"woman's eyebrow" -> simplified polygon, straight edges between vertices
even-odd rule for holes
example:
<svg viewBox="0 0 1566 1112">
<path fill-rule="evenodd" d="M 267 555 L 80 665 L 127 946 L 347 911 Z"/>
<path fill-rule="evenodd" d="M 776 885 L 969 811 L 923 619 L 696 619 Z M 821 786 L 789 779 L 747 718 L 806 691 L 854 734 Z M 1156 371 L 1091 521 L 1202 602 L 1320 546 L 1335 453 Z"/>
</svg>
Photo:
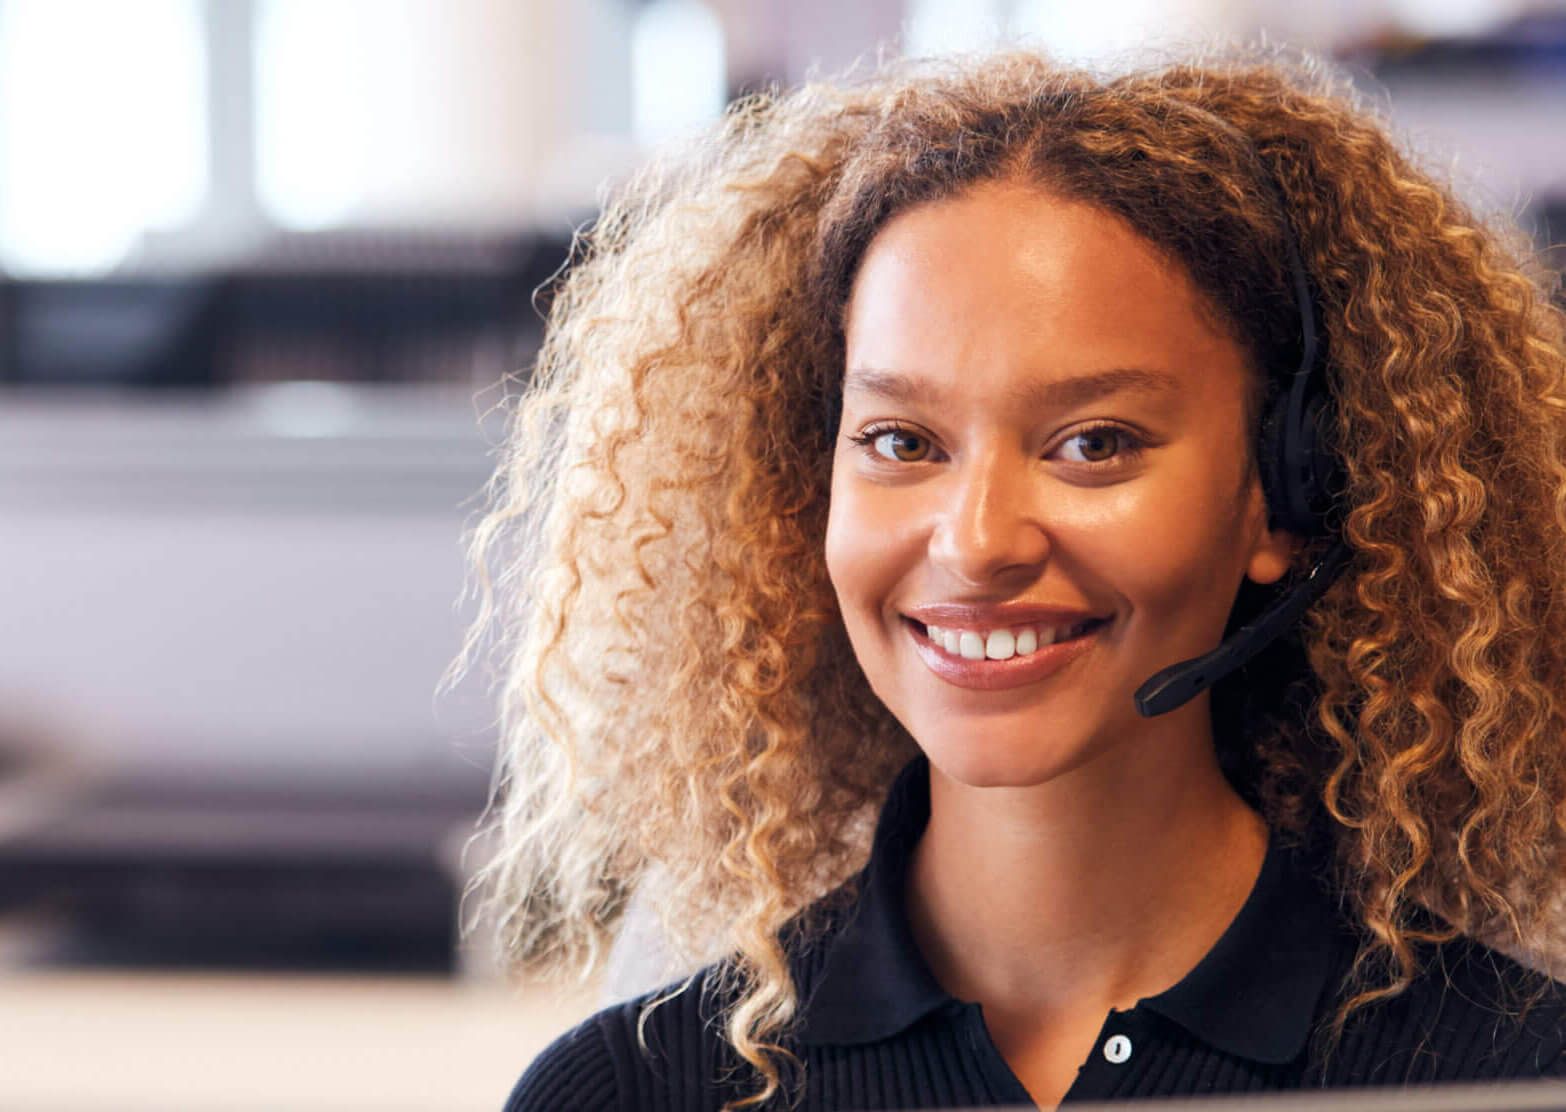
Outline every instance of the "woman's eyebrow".
<svg viewBox="0 0 1566 1112">
<path fill-rule="evenodd" d="M 1179 380 L 1167 372 L 1137 367 L 1114 368 L 1042 382 L 1033 382 L 1007 390 L 1005 401 L 1025 409 L 1070 408 L 1116 392 L 1155 394 L 1173 393 L 1179 389 Z M 844 392 L 868 393 L 887 400 L 904 404 L 938 405 L 942 400 L 941 393 L 925 380 L 894 371 L 870 368 L 854 368 L 845 373 Z"/>
</svg>

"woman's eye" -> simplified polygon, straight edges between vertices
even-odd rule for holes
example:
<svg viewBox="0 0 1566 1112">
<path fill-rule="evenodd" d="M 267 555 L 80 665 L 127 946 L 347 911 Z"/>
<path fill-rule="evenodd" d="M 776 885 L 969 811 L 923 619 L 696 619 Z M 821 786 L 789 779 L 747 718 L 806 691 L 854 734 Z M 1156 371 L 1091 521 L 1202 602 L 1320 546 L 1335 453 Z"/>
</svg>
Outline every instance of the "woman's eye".
<svg viewBox="0 0 1566 1112">
<path fill-rule="evenodd" d="M 906 430 L 890 430 L 875 434 L 871 443 L 877 454 L 885 458 L 902 462 L 920 462 L 929 455 L 931 447 L 929 439 L 917 433 Z"/>
<path fill-rule="evenodd" d="M 1107 463 L 1117 455 L 1126 456 L 1136 455 L 1137 446 L 1133 438 L 1124 430 L 1114 426 L 1104 425 L 1083 430 L 1074 434 L 1065 441 L 1065 445 L 1078 444 L 1079 462 L 1090 464 Z"/>
</svg>

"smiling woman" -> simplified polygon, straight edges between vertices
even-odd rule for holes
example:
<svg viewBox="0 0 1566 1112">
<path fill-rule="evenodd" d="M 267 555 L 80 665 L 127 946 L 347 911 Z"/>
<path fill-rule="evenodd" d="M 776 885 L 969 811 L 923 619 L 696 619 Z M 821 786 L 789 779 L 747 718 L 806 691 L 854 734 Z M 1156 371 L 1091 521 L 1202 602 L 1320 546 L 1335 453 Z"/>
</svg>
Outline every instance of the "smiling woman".
<svg viewBox="0 0 1566 1112">
<path fill-rule="evenodd" d="M 717 131 L 648 170 L 612 203 L 555 297 L 547 339 L 474 546 L 506 652 L 505 746 L 493 817 L 502 848 L 488 873 L 516 961 L 593 968 L 633 897 L 658 909 L 692 976 L 593 1016 L 534 1061 L 512 1094 L 513 1109 L 908 1108 L 1566 1075 L 1566 1005 L 1561 986 L 1488 948 L 1548 958 L 1561 887 L 1566 789 L 1566 610 L 1566 389 L 1561 318 L 1524 270 L 1515 233 L 1486 225 L 1410 163 L 1328 75 L 1271 58 L 1180 65 L 1104 80 L 1021 52 L 950 63 L 900 63 L 857 81 L 742 101 Z"/>
<path fill-rule="evenodd" d="M 937 777 L 986 787 L 1043 783 L 1122 743 L 1121 760 L 1156 755 L 1170 773 L 1204 768 L 1221 784 L 1207 706 L 1199 701 L 1150 722 L 1138 721 L 1132 695 L 1160 667 L 1204 652 L 1220 640 L 1242 578 L 1273 584 L 1289 569 L 1295 538 L 1268 530 L 1261 484 L 1247 448 L 1248 404 L 1257 377 L 1241 344 L 1208 323 L 1193 283 L 1116 215 L 1018 182 L 978 184 L 957 197 L 908 209 L 884 224 L 861 261 L 845 314 L 844 430 L 834 463 L 824 554 L 850 640 L 872 690 L 929 754 Z M 1015 639 L 1030 636 L 1045 647 L 1018 656 Z"/>
</svg>

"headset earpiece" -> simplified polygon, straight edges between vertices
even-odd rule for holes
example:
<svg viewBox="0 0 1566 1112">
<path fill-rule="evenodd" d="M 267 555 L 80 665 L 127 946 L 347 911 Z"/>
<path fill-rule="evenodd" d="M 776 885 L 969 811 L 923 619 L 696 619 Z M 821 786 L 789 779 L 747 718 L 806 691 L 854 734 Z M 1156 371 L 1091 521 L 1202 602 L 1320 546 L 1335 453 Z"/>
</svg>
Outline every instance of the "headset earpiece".
<svg viewBox="0 0 1566 1112">
<path fill-rule="evenodd" d="M 1307 538 L 1333 531 L 1329 517 L 1343 485 L 1341 463 L 1331 447 L 1331 407 L 1319 369 L 1309 368 L 1296 372 L 1293 380 L 1273 401 L 1261 425 L 1258 462 L 1271 525 Z"/>
</svg>

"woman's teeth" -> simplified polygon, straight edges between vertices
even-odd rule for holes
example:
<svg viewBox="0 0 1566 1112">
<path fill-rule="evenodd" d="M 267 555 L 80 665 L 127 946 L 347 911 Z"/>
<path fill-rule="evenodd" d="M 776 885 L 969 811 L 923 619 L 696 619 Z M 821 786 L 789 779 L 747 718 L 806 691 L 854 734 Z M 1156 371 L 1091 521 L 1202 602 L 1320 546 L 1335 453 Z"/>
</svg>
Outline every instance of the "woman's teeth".
<svg viewBox="0 0 1566 1112">
<path fill-rule="evenodd" d="M 1031 654 L 1039 648 L 1076 637 L 1100 623 L 1100 619 L 1090 619 L 1071 626 L 1000 629 L 984 632 L 951 629 L 930 625 L 926 627 L 927 638 L 950 654 L 970 660 L 1005 660 L 1015 656 Z"/>
</svg>

